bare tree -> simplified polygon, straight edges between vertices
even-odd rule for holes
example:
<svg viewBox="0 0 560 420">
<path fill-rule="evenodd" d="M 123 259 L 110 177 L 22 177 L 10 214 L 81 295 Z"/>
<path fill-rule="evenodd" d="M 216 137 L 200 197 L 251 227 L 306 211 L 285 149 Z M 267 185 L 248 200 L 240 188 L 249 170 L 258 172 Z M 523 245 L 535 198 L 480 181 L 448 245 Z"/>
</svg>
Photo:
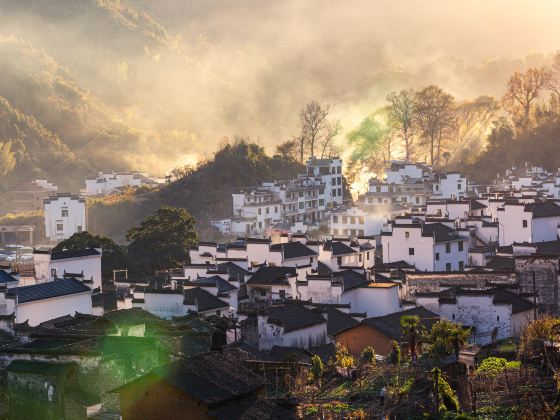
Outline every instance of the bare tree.
<svg viewBox="0 0 560 420">
<path fill-rule="evenodd" d="M 321 158 L 329 157 L 330 158 L 332 153 L 331 153 L 334 149 L 334 141 L 335 137 L 339 135 L 342 130 L 342 126 L 339 120 L 335 121 L 337 122 L 331 123 L 327 122 L 324 134 L 321 141 L 322 147 Z"/>
<path fill-rule="evenodd" d="M 505 110 L 510 113 L 516 125 L 521 129 L 525 130 L 529 127 L 531 114 L 541 91 L 548 86 L 551 79 L 551 73 L 543 68 L 529 68 L 525 73 L 515 72 L 510 78 L 507 85 L 507 89 L 502 99 L 502 103 Z"/>
<path fill-rule="evenodd" d="M 445 92 L 436 85 L 431 85 L 418 92 L 415 111 L 416 116 L 415 120 L 421 130 L 422 136 L 429 150 L 430 156 L 430 164 L 439 163 L 441 155 L 442 144 L 448 132 L 453 125 L 454 117 L 453 112 L 454 100 L 453 96 Z"/>
<path fill-rule="evenodd" d="M 411 157 L 413 138 L 414 118 L 417 94 L 413 89 L 404 89 L 399 92 L 392 92 L 387 96 L 388 106 L 389 120 L 398 132 L 404 144 L 406 161 L 409 161 Z"/>
<path fill-rule="evenodd" d="M 314 156 L 315 151 L 315 147 L 319 140 L 325 133 L 327 129 L 328 123 L 327 117 L 329 113 L 329 105 L 321 106 L 318 102 L 312 101 L 300 110 L 301 133 L 301 137 L 305 138 L 309 146 L 311 156 Z M 303 161 L 303 154 L 302 156 L 302 163 Z"/>
</svg>

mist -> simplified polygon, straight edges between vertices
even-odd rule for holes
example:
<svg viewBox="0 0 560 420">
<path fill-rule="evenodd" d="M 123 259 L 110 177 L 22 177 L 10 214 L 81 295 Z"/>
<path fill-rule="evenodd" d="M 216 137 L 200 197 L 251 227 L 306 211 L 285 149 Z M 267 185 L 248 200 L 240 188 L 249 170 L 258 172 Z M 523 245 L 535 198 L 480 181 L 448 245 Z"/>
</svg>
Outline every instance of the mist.
<svg viewBox="0 0 560 420">
<path fill-rule="evenodd" d="M 3 20 L 0 39 L 15 39 L 48 57 L 49 67 L 69 81 L 89 100 L 72 132 L 49 112 L 39 112 L 36 105 L 41 99 L 26 90 L 0 89 L 0 93 L 24 112 L 33 115 L 66 144 L 73 144 L 72 138 L 80 127 L 93 135 L 110 121 L 122 129 L 111 132 L 111 141 L 101 141 L 94 166 L 104 170 L 119 164 L 127 168 L 145 170 L 160 175 L 179 163 L 207 157 L 225 138 L 237 135 L 251 138 L 273 152 L 275 146 L 298 132 L 298 110 L 312 99 L 332 106 L 333 117 L 341 120 L 344 130 L 338 141 L 383 102 L 388 92 L 406 87 L 419 88 L 434 82 L 461 100 L 482 95 L 501 96 L 511 72 L 545 64 L 558 48 L 560 3 L 552 1 L 409 1 L 398 3 L 387 0 L 343 2 L 331 1 L 185 0 L 60 0 L 45 7 L 42 1 L 28 0 L 0 1 Z M 34 63 L 16 81 L 45 72 L 44 63 Z M 3 73 L 14 73 L 20 60 L 0 59 Z"/>
</svg>

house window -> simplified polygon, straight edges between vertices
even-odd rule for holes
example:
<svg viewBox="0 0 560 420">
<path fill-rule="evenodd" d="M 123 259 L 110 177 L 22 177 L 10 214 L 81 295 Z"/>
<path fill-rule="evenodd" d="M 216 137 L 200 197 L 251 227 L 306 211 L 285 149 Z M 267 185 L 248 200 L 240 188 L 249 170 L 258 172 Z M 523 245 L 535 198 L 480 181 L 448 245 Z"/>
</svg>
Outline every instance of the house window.
<svg viewBox="0 0 560 420">
<path fill-rule="evenodd" d="M 463 251 L 464 244 L 462 243 L 464 242 L 458 242 L 458 249 L 459 251 Z"/>
<path fill-rule="evenodd" d="M 82 232 L 82 227 L 83 226 L 79 225 L 77 227 L 77 232 L 80 233 Z"/>
<path fill-rule="evenodd" d="M 51 271 L 51 276 L 52 278 L 56 278 L 57 276 L 57 270 L 56 268 L 52 268 Z"/>
<path fill-rule="evenodd" d="M 455 320 L 455 314 L 452 314 L 452 320 Z"/>
<path fill-rule="evenodd" d="M 313 257 L 310 257 L 309 262 L 309 264 L 312 264 L 313 262 Z"/>
<path fill-rule="evenodd" d="M 459 261 L 459 271 L 464 271 L 464 263 L 463 261 Z"/>
<path fill-rule="evenodd" d="M 527 228 L 528 224 L 527 220 L 523 220 L 522 223 L 523 228 Z"/>
<path fill-rule="evenodd" d="M 457 186 L 458 190 L 461 190 L 462 189 L 462 185 L 460 182 Z"/>
<path fill-rule="evenodd" d="M 407 230 L 405 233 L 405 238 L 407 238 L 407 240 L 410 236 L 410 234 Z"/>
<path fill-rule="evenodd" d="M 421 203 L 420 202 L 420 197 L 417 196 L 415 197 L 416 203 L 417 204 Z"/>
<path fill-rule="evenodd" d="M 340 267 L 342 264 L 342 257 L 337 257 L 337 263 Z"/>
<path fill-rule="evenodd" d="M 334 215 L 333 216 L 333 223 L 338 223 L 338 216 Z"/>
<path fill-rule="evenodd" d="M 409 255 L 414 255 L 414 248 L 409 248 Z"/>
<path fill-rule="evenodd" d="M 332 189 L 332 196 L 335 197 L 336 197 L 336 192 L 337 190 L 336 189 Z"/>
<path fill-rule="evenodd" d="M 359 257 L 359 261 L 361 264 L 362 260 L 362 255 L 360 252 Z"/>
<path fill-rule="evenodd" d="M 61 212 L 61 216 L 64 217 L 68 217 L 68 209 L 62 209 Z"/>
<path fill-rule="evenodd" d="M 451 251 L 451 245 L 450 243 L 446 243 L 445 245 L 446 253 L 450 253 Z"/>
<path fill-rule="evenodd" d="M 258 208 L 258 215 L 261 215 L 262 211 L 262 209 L 260 208 Z"/>
<path fill-rule="evenodd" d="M 497 320 L 499 323 L 500 319 L 499 314 L 497 317 Z"/>
<path fill-rule="evenodd" d="M 440 255 L 441 254 L 437 253 L 435 255 L 435 260 L 438 261 L 439 261 L 440 257 Z"/>
<path fill-rule="evenodd" d="M 60 224 L 60 223 L 56 225 L 56 230 L 60 232 L 63 231 L 63 224 Z"/>
<path fill-rule="evenodd" d="M 274 212 L 277 213 L 278 213 L 278 206 L 275 206 L 274 208 Z"/>
<path fill-rule="evenodd" d="M 267 216 L 269 213 L 269 209 L 267 206 L 266 211 Z"/>
<path fill-rule="evenodd" d="M 369 261 L 370 257 L 370 253 L 371 252 L 367 251 L 366 256 L 366 257 Z"/>
<path fill-rule="evenodd" d="M 338 188 L 338 196 L 342 196 L 342 189 L 340 188 Z"/>
<path fill-rule="evenodd" d="M 304 202 L 300 202 L 299 205 L 299 209 L 304 209 Z"/>
<path fill-rule="evenodd" d="M 262 229 L 262 222 L 260 222 L 258 224 L 260 229 L 261 227 Z"/>
<path fill-rule="evenodd" d="M 451 263 L 446 263 L 446 271 L 449 272 L 451 271 Z"/>
</svg>

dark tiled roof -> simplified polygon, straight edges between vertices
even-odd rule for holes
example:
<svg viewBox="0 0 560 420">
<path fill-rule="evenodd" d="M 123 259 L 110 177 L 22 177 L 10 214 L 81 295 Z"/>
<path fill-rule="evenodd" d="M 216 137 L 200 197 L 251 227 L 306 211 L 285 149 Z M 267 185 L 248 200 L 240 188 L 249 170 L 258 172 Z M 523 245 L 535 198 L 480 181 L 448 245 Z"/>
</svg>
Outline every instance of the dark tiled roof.
<svg viewBox="0 0 560 420">
<path fill-rule="evenodd" d="M 216 353 L 206 353 L 192 357 L 178 360 L 166 366 L 159 367 L 149 372 L 146 376 L 159 378 L 169 383 L 186 394 L 207 404 L 226 402 L 256 392 L 267 384 L 265 379 L 240 364 L 230 360 Z M 122 389 L 132 387 L 145 377 L 140 378 L 113 391 L 117 392 Z"/>
<path fill-rule="evenodd" d="M 104 318 L 105 318 L 117 324 L 133 324 L 158 323 L 164 321 L 157 316 L 150 313 L 140 308 L 136 307 L 137 308 L 132 308 L 109 312 L 104 314 Z"/>
<path fill-rule="evenodd" d="M 502 288 L 494 289 L 494 296 L 493 303 L 497 304 L 502 303 L 508 304 L 509 302 L 512 306 L 512 313 L 515 314 L 520 312 L 524 312 L 530 310 L 534 308 L 533 304 L 514 293 Z"/>
<path fill-rule="evenodd" d="M 313 311 L 306 309 L 299 305 L 295 304 L 291 304 L 280 307 L 269 308 L 268 321 L 270 323 L 278 324 L 284 327 L 284 331 L 287 332 L 310 327 L 316 325 L 327 322 L 320 312 Z"/>
<path fill-rule="evenodd" d="M 377 263 L 374 267 L 375 270 L 382 271 L 394 269 L 412 269 L 415 267 L 403 260 L 387 263 Z"/>
<path fill-rule="evenodd" d="M 69 278 L 32 285 L 13 288 L 8 290 L 9 293 L 17 296 L 19 303 L 23 303 L 45 299 L 90 291 L 90 288 L 78 280 L 71 278 Z"/>
<path fill-rule="evenodd" d="M 227 292 L 238 289 L 230 283 L 219 276 L 215 275 L 208 277 L 202 277 L 195 279 L 192 283 L 198 286 L 202 287 L 206 286 L 207 287 L 217 287 L 218 293 L 225 293 Z"/>
<path fill-rule="evenodd" d="M 505 270 L 515 269 L 515 261 L 513 257 L 505 256 L 496 256 L 487 262 L 486 267 L 494 269 L 502 270 L 507 269 Z"/>
<path fill-rule="evenodd" d="M 3 270 L 0 269 L 0 283 L 4 283 L 17 282 L 18 280 L 8 273 Z"/>
<path fill-rule="evenodd" d="M 225 308 L 230 307 L 228 303 L 220 299 L 209 292 L 199 287 L 184 290 L 184 305 L 196 305 L 198 311 L 202 312 L 215 309 Z"/>
<path fill-rule="evenodd" d="M 559 206 L 553 202 L 547 201 L 546 202 L 532 203 L 525 205 L 525 211 L 529 211 L 533 213 L 533 218 L 540 218 L 560 216 L 560 206 Z"/>
<path fill-rule="evenodd" d="M 286 259 L 317 256 L 317 253 L 305 245 L 300 242 L 296 241 L 291 241 L 293 242 L 282 243 L 271 245 L 270 248 L 271 251 L 283 251 L 283 258 Z"/>
<path fill-rule="evenodd" d="M 367 284 L 366 276 L 353 270 L 345 270 L 338 273 L 342 276 L 344 287 L 344 291 L 352 289 L 361 285 Z"/>
<path fill-rule="evenodd" d="M 327 265 L 324 263 L 320 261 L 318 261 L 317 266 L 317 274 L 322 275 L 329 275 L 332 273 L 332 269 Z"/>
<path fill-rule="evenodd" d="M 70 371 L 76 368 L 76 363 L 55 363 L 26 360 L 13 360 L 7 368 L 7 372 L 27 373 L 48 376 L 58 376 L 65 375 Z"/>
<path fill-rule="evenodd" d="M 342 312 L 335 308 L 330 308 L 330 306 L 327 310 L 327 334 L 331 337 L 335 335 L 340 331 L 347 329 L 359 323 L 359 322 L 347 314 Z"/>
<path fill-rule="evenodd" d="M 453 229 L 441 223 L 431 223 L 429 224 L 425 223 L 422 228 L 422 236 L 433 236 L 436 242 L 443 242 L 460 239 L 460 238 L 456 236 Z"/>
<path fill-rule="evenodd" d="M 226 271 L 231 276 L 235 276 L 239 275 L 243 276 L 251 274 L 251 272 L 230 261 L 223 263 L 219 263 L 217 266 L 218 270 L 222 271 Z"/>
<path fill-rule="evenodd" d="M 360 323 L 373 327 L 381 332 L 391 339 L 398 340 L 402 339 L 403 337 L 402 329 L 400 323 L 401 316 L 412 315 L 420 316 L 420 326 L 426 328 L 428 331 L 439 319 L 439 315 L 424 308 L 421 305 L 420 307 L 416 307 L 403 311 L 379 317 L 367 318 Z"/>
<path fill-rule="evenodd" d="M 263 266 L 262 266 L 255 272 L 247 282 L 247 284 L 252 285 L 269 285 L 273 284 L 275 285 L 286 284 L 288 283 L 286 279 L 287 276 L 296 276 L 296 269 L 293 267 Z"/>
<path fill-rule="evenodd" d="M 67 250 L 56 252 L 51 252 L 51 260 L 55 260 L 82 257 L 96 255 L 100 255 L 100 252 L 94 248 L 86 248 L 81 250 Z"/>
<path fill-rule="evenodd" d="M 475 200 L 472 200 L 470 205 L 470 209 L 473 210 L 477 210 L 487 208 L 487 206 L 480 202 Z"/>
<path fill-rule="evenodd" d="M 342 242 L 336 241 L 332 241 L 328 240 L 330 241 L 326 241 L 323 247 L 324 251 L 332 251 L 332 256 L 351 254 L 356 252 L 357 251 Z"/>
</svg>

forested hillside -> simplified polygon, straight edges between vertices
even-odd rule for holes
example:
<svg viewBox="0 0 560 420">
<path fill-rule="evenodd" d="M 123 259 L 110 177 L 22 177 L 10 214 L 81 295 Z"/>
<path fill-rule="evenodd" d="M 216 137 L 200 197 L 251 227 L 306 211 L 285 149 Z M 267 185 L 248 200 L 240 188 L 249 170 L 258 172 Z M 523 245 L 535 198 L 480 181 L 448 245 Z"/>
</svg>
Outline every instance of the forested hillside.
<svg viewBox="0 0 560 420">
<path fill-rule="evenodd" d="M 89 210 L 89 231 L 111 237 L 119 243 L 124 243 L 126 231 L 132 226 L 137 225 L 146 217 L 162 206 L 181 207 L 187 209 L 197 222 L 196 229 L 202 237 L 209 238 L 215 233 L 208 223 L 210 219 L 232 216 L 232 192 L 237 188 L 257 185 L 265 181 L 287 179 L 295 177 L 304 170 L 304 166 L 290 158 L 278 156 L 269 157 L 261 146 L 244 140 L 236 140 L 226 144 L 208 160 L 199 164 L 197 168 L 187 167 L 177 173 L 174 181 L 162 188 L 154 191 L 140 191 L 136 193 L 125 194 L 117 198 L 110 198 L 92 201 Z"/>
</svg>

